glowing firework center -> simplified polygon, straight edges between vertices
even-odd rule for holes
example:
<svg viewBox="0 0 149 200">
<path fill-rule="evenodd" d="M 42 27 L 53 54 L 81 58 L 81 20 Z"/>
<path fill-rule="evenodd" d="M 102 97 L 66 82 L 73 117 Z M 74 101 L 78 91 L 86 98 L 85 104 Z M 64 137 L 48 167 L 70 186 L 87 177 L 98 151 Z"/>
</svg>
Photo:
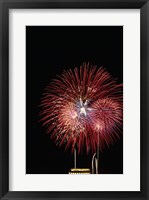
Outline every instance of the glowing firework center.
<svg viewBox="0 0 149 200">
<path fill-rule="evenodd" d="M 82 117 L 80 116 L 82 115 L 86 117 L 87 113 L 87 109 L 88 111 L 89 109 L 87 106 L 87 99 L 84 104 L 82 100 L 80 97 L 80 101 L 77 105 L 78 111 L 79 109 L 79 113 L 78 117 Z"/>
</svg>

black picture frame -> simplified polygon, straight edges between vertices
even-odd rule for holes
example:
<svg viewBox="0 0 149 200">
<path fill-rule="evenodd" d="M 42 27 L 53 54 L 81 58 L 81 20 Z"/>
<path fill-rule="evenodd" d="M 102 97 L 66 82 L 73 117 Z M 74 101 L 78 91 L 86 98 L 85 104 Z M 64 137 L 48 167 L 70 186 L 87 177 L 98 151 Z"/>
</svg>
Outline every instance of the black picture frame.
<svg viewBox="0 0 149 200">
<path fill-rule="evenodd" d="M 148 170 L 149 164 L 149 141 L 148 132 L 149 130 L 148 121 L 149 105 L 148 107 L 149 95 L 148 89 L 149 81 L 149 72 L 148 68 L 149 62 L 148 54 L 149 44 L 149 4 L 148 0 L 93 0 L 26 0 L 0 0 L 0 68 L 0 198 L 3 199 L 36 199 L 34 198 L 43 199 L 91 199 L 95 198 L 100 199 L 120 199 L 127 200 L 132 198 L 136 200 L 145 200 L 149 199 L 149 183 L 149 174 Z M 60 192 L 19 192 L 15 191 L 13 192 L 9 191 L 9 9 L 21 9 L 25 9 L 56 8 L 60 9 L 65 8 L 77 8 L 75 9 L 84 8 L 91 8 L 98 9 L 96 8 L 119 9 L 119 8 L 126 9 L 140 9 L 141 17 L 141 85 L 141 142 L 141 191 L 137 192 L 132 191 L 128 192 Z"/>
</svg>

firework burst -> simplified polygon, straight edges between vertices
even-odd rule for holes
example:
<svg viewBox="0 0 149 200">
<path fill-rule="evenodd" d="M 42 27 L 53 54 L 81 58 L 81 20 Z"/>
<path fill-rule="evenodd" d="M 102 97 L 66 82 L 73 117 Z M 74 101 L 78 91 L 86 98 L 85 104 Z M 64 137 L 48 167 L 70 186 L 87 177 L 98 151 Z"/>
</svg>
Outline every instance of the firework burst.
<svg viewBox="0 0 149 200">
<path fill-rule="evenodd" d="M 69 70 L 63 72 L 61 76 L 57 76 L 57 79 L 53 79 L 52 81 L 46 88 L 41 101 L 41 110 L 40 115 L 43 126 L 45 126 L 47 131 L 58 146 L 66 145 L 65 146 L 66 149 L 71 148 L 72 152 L 76 146 L 78 149 L 79 154 L 85 147 L 87 152 L 95 152 L 98 145 L 101 151 L 105 146 L 109 146 L 109 144 L 114 143 L 116 139 L 118 139 L 121 131 L 122 125 L 122 84 L 117 84 L 116 80 L 102 67 L 98 68 L 95 66 L 91 66 L 88 64 L 84 64 L 81 66 L 73 70 L 69 69 Z"/>
</svg>

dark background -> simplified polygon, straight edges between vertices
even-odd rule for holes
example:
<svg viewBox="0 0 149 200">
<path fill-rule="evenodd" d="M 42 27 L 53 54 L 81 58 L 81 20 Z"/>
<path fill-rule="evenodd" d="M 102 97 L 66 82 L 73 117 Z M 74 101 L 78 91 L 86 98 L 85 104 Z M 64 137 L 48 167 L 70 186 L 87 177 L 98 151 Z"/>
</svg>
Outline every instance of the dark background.
<svg viewBox="0 0 149 200">
<path fill-rule="evenodd" d="M 49 135 L 47 135 L 44 127 L 42 127 L 39 121 L 39 105 L 41 96 L 45 87 L 55 75 L 62 73 L 63 69 L 78 67 L 84 62 L 89 62 L 99 67 L 104 66 L 114 77 L 118 78 L 119 83 L 123 82 L 123 26 L 80 26 L 66 26 L 68 27 L 60 26 L 27 26 L 26 29 L 26 173 L 33 174 L 67 174 L 71 167 L 73 169 L 73 155 L 69 151 L 67 152 L 62 148 L 57 147 L 50 139 Z M 100 173 L 115 174 L 123 173 L 123 138 L 121 135 L 121 139 L 116 142 L 115 144 L 104 150 L 100 154 Z M 92 155 L 86 155 L 85 152 L 81 155 L 77 156 L 77 167 L 91 168 L 91 163 Z"/>
</svg>

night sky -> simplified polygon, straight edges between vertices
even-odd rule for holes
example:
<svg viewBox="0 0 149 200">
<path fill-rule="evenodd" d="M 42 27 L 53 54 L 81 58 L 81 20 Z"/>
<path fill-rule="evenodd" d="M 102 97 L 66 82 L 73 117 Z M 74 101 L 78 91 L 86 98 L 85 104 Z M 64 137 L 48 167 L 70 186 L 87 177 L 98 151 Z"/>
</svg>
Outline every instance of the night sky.
<svg viewBox="0 0 149 200">
<path fill-rule="evenodd" d="M 99 67 L 104 66 L 117 80 L 119 84 L 123 82 L 123 26 L 52 26 L 27 26 L 26 29 L 26 174 L 67 174 L 72 167 L 73 169 L 73 154 L 70 152 L 56 146 L 53 141 L 51 141 L 50 136 L 46 134 L 46 130 L 39 121 L 40 101 L 44 89 L 56 75 L 61 74 L 63 70 L 78 67 L 84 62 L 88 62 Z M 121 138 L 113 145 L 103 150 L 100 154 L 100 173 L 109 174 L 119 174 L 123 173 L 123 138 L 121 134 Z M 91 164 L 92 154 L 87 155 L 85 152 L 81 155 L 77 156 L 77 167 L 82 168 L 91 168 Z"/>
</svg>

